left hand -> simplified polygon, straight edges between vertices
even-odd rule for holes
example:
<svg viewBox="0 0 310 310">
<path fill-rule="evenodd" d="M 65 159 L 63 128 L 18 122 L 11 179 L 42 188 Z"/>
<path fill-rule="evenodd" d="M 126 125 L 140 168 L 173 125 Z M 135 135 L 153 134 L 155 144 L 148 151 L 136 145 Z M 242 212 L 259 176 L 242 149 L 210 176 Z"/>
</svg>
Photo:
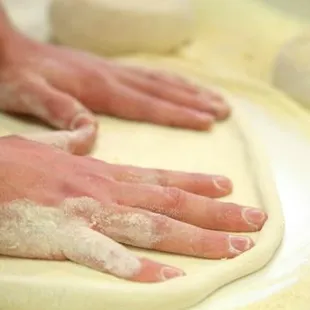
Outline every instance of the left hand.
<svg viewBox="0 0 310 310">
<path fill-rule="evenodd" d="M 74 140 L 71 135 L 62 135 L 59 131 L 35 136 L 28 136 L 32 141 L 15 136 L 0 138 L 0 254 L 8 256 L 60 260 L 68 259 L 77 263 L 133 281 L 146 282 L 159 282 L 183 275 L 185 271 L 136 255 L 116 242 L 141 248 L 196 257 L 214 259 L 233 258 L 251 249 L 254 245 L 252 238 L 239 233 L 260 231 L 267 219 L 267 214 L 260 210 L 214 199 L 228 195 L 232 190 L 231 180 L 223 176 L 139 168 L 131 166 L 111 164 L 84 156 L 75 156 L 70 154 Z M 54 145 L 66 152 L 36 141 Z"/>
<path fill-rule="evenodd" d="M 131 120 L 145 121 L 157 124 L 201 130 L 209 130 L 215 119 L 225 119 L 230 114 L 230 109 L 220 96 L 208 90 L 198 88 L 189 84 L 180 78 L 161 73 L 126 66 L 78 51 L 33 41 L 17 34 L 5 48 L 0 63 L 0 109 L 11 112 L 32 115 L 59 129 L 77 129 L 83 125 L 96 122 L 90 111 L 101 113 Z"/>
</svg>

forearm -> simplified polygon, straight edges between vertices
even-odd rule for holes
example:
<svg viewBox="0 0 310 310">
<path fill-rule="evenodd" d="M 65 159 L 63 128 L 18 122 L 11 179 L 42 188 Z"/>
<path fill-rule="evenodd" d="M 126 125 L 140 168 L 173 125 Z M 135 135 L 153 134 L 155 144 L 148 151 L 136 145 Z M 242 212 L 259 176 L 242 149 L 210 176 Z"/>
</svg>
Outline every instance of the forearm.
<svg viewBox="0 0 310 310">
<path fill-rule="evenodd" d="M 12 25 L 10 21 L 9 20 L 8 16 L 5 11 L 4 7 L 1 0 L 0 1 L 0 39 L 1 41 L 3 37 L 7 36 L 7 32 L 8 33 L 12 31 L 13 31 Z"/>
<path fill-rule="evenodd" d="M 16 31 L 13 26 L 9 19 L 8 15 L 6 13 L 3 5 L 1 0 L 0 1 L 0 58 L 2 54 L 2 52 L 4 49 L 15 36 L 16 35 Z"/>
</svg>

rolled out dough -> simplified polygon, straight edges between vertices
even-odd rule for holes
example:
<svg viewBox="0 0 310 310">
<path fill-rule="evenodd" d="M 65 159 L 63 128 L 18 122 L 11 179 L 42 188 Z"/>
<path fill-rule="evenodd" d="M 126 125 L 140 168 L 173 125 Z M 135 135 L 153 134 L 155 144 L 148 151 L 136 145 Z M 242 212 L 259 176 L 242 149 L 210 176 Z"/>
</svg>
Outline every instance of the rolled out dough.
<svg viewBox="0 0 310 310">
<path fill-rule="evenodd" d="M 192 13 L 190 4 L 190 0 L 113 0 L 53 0 L 51 3 L 50 18 L 53 40 L 65 45 L 88 50 L 94 52 L 107 55 L 114 54 L 138 52 L 145 52 L 158 53 L 169 52 L 177 48 L 182 45 L 191 38 L 192 30 Z"/>
<path fill-rule="evenodd" d="M 168 128 L 101 117 L 100 133 L 94 156 L 114 163 L 133 164 L 139 166 L 223 174 L 231 178 L 235 186 L 234 193 L 225 200 L 264 209 L 268 212 L 269 218 L 261 232 L 251 234 L 257 244 L 252 250 L 232 260 L 207 260 L 132 249 L 137 253 L 184 269 L 188 276 L 157 284 L 141 284 L 124 281 L 69 262 L 51 262 L 0 258 L 0 308 L 8 310 L 26 310 L 43 308 L 47 310 L 84 310 L 88 308 L 95 310 L 109 309 L 118 310 L 138 310 L 147 308 L 151 310 L 168 310 L 187 309 L 202 300 L 220 287 L 260 269 L 272 259 L 282 239 L 284 224 L 281 208 L 264 151 L 251 127 L 247 123 L 238 107 L 240 99 L 225 93 L 234 110 L 234 116 L 228 121 L 217 125 L 212 133 L 198 132 Z M 5 115 L 0 115 L 0 134 L 16 133 L 28 131 L 46 130 L 38 125 L 25 123 Z M 200 75 L 199 79 L 191 70 L 186 70 L 187 77 L 198 83 L 205 84 L 205 80 Z M 185 72 L 170 64 L 171 70 Z M 20 292 L 17 298 L 15 291 Z"/>
</svg>

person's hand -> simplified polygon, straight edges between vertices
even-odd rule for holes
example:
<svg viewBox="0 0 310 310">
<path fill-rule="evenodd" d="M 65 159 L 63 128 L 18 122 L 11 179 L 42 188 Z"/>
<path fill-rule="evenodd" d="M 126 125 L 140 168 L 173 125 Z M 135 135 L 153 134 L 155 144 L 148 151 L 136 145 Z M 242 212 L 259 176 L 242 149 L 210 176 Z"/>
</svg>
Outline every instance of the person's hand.
<svg viewBox="0 0 310 310">
<path fill-rule="evenodd" d="M 109 164 L 89 157 L 76 156 L 52 146 L 15 136 L 0 138 L 0 254 L 19 257 L 59 260 L 67 259 L 100 271 L 133 281 L 148 282 L 158 282 L 184 275 L 184 271 L 136 255 L 117 242 L 142 248 L 209 259 L 233 258 L 252 248 L 254 244 L 250 237 L 234 234 L 229 232 L 252 232 L 260 230 L 268 217 L 260 210 L 220 201 L 213 199 L 230 194 L 233 184 L 225 177 L 221 176 L 175 172 Z M 68 143 L 74 143 L 70 131 L 67 136 L 62 136 L 58 144 L 55 132 L 38 138 L 51 143 L 69 150 Z M 37 136 L 30 136 L 34 141 Z"/>
<path fill-rule="evenodd" d="M 188 83 L 180 78 L 162 73 L 127 66 L 85 53 L 69 49 L 36 42 L 20 36 L 16 36 L 11 40 L 2 53 L 0 64 L 0 109 L 7 111 L 33 115 L 57 128 L 64 129 L 75 129 L 83 125 L 96 122 L 90 111 L 101 113 L 131 120 L 144 121 L 159 124 L 201 130 L 208 130 L 216 119 L 220 120 L 228 117 L 230 109 L 224 100 L 218 95 L 209 90 L 199 88 Z"/>
</svg>

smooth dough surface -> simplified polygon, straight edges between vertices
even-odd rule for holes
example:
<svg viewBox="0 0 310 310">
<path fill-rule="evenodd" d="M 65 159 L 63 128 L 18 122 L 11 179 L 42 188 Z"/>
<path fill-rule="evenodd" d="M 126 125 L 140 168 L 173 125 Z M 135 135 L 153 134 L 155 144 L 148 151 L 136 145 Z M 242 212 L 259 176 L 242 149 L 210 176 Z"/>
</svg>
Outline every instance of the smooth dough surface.
<svg viewBox="0 0 310 310">
<path fill-rule="evenodd" d="M 192 12 L 190 4 L 190 0 L 113 0 L 55 0 L 51 1 L 50 20 L 53 39 L 59 43 L 78 48 L 82 48 L 97 53 L 106 55 L 137 52 L 166 53 L 178 48 L 189 40 L 192 34 Z"/>
<path fill-rule="evenodd" d="M 230 282 L 260 269 L 273 257 L 283 237 L 284 221 L 276 190 L 263 149 L 251 128 L 246 122 L 238 108 L 238 99 L 228 96 L 230 102 L 234 108 L 234 116 L 228 121 L 218 125 L 212 134 L 152 126 L 102 117 L 98 144 L 93 155 L 110 162 L 150 167 L 222 174 L 229 176 L 235 184 L 234 194 L 224 199 L 263 209 L 269 214 L 269 219 L 261 232 L 251 234 L 257 243 L 256 247 L 235 259 L 227 260 L 208 260 L 142 251 L 145 256 L 183 268 L 187 273 L 186 277 L 159 284 L 140 284 L 128 282 L 67 262 L 51 262 L 11 259 L 1 259 L 0 264 L 1 273 L 0 290 L 6 297 L 5 310 L 18 309 L 28 310 L 36 308 L 38 303 L 46 305 L 46 310 L 53 310 L 60 306 L 64 309 L 81 310 L 91 305 L 92 309 L 102 309 L 103 303 L 107 309 L 125 309 L 131 310 L 144 309 L 147 302 L 148 309 L 183 309 L 199 302 L 218 288 Z M 2 133 L 25 131 L 25 124 L 2 115 L 1 120 Z M 205 82 L 192 76 L 194 81 L 203 83 Z M 21 292 L 18 299 L 15 295 L 14 290 Z M 39 128 L 33 125 L 29 129 Z M 14 275 L 11 268 L 14 264 Z M 188 76 L 194 74 L 189 71 Z M 26 305 L 24 299 L 28 300 Z"/>
</svg>

